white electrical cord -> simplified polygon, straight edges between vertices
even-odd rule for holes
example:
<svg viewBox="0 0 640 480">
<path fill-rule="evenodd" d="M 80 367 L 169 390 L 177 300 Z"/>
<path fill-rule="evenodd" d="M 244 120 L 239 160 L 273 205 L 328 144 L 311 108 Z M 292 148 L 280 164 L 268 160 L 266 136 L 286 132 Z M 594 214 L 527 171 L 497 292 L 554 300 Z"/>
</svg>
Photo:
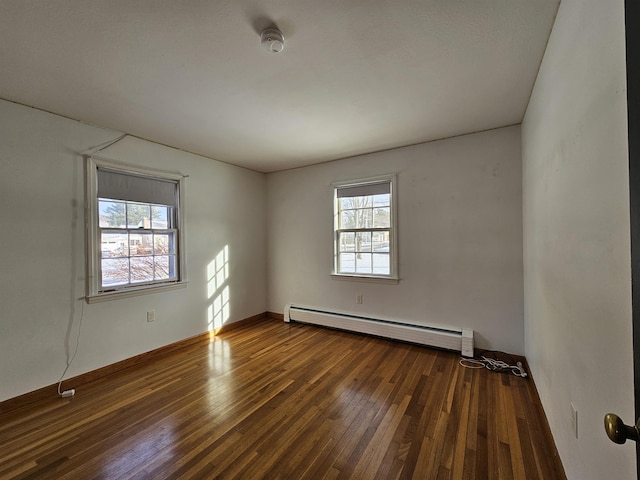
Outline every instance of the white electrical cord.
<svg viewBox="0 0 640 480">
<path fill-rule="evenodd" d="M 74 389 L 69 390 L 61 391 L 61 387 L 64 377 L 74 360 L 77 354 L 80 342 L 80 336 L 83 319 L 84 311 L 84 301 L 82 301 L 81 309 L 81 313 L 77 332 L 75 348 L 73 353 L 71 357 L 67 363 L 66 367 L 60 377 L 58 383 L 57 392 L 59 396 L 72 396 L 76 393 Z"/>
<path fill-rule="evenodd" d="M 485 368 L 492 371 L 505 372 L 510 372 L 514 375 L 522 378 L 527 377 L 527 373 L 525 372 L 521 362 L 517 361 L 516 365 L 511 365 L 503 361 L 482 356 L 480 359 L 474 359 L 462 358 L 459 363 L 462 367 L 476 369 L 481 368 Z"/>
<path fill-rule="evenodd" d="M 101 152 L 106 149 L 119 142 L 123 139 L 130 135 L 125 133 L 115 139 L 93 147 L 91 147 L 80 153 L 80 155 L 90 155 Z"/>
<path fill-rule="evenodd" d="M 84 314 L 84 300 L 82 300 L 80 319 L 79 320 L 74 351 L 70 358 L 68 358 L 66 366 L 59 379 L 57 387 L 57 392 L 60 397 L 71 397 L 75 395 L 75 389 L 72 389 L 61 391 L 62 382 L 66 374 L 71 366 L 77 355 L 80 343 L 80 337 Z M 124 139 L 129 135 L 125 133 L 114 139 L 99 145 L 90 148 L 79 154 L 85 156 L 95 153 L 99 153 Z M 72 322 L 75 310 L 73 303 L 71 307 L 70 319 Z M 73 220 L 73 228 L 74 226 L 78 215 L 74 215 Z M 75 290 L 72 284 L 72 297 Z M 72 247 L 72 255 L 74 253 Z M 73 267 L 72 270 L 76 270 Z"/>
<path fill-rule="evenodd" d="M 466 368 L 477 369 L 485 368 L 485 364 L 482 362 L 478 360 L 469 358 L 461 358 L 459 364 L 460 362 L 460 365 Z"/>
</svg>

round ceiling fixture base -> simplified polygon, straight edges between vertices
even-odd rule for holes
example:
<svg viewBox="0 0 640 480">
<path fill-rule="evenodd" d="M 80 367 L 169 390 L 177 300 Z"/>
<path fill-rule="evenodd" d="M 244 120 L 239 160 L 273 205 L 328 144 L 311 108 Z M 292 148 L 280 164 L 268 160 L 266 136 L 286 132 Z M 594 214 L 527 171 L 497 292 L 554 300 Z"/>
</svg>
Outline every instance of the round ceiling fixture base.
<svg viewBox="0 0 640 480">
<path fill-rule="evenodd" d="M 277 53 L 281 52 L 284 48 L 284 36 L 280 30 L 274 27 L 270 27 L 263 30 L 261 34 L 261 44 L 265 50 L 271 53 Z"/>
</svg>

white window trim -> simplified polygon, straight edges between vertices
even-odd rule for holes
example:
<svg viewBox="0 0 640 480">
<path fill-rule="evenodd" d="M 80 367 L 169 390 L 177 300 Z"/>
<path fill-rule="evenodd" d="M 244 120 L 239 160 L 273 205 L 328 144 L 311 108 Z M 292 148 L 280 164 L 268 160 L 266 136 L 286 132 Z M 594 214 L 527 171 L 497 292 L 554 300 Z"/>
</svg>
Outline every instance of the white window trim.
<svg viewBox="0 0 640 480">
<path fill-rule="evenodd" d="M 397 219 L 397 175 L 394 174 L 378 176 L 346 181 L 338 181 L 331 183 L 333 199 L 333 264 L 331 277 L 336 279 L 395 284 L 399 283 L 398 266 L 398 247 L 397 234 L 398 230 Z M 337 271 L 338 259 L 338 237 L 337 233 L 339 225 L 337 189 L 342 188 L 361 185 L 371 184 L 389 181 L 390 185 L 391 200 L 390 219 L 390 275 L 384 275 L 365 274 L 351 273 L 341 273 Z"/>
<path fill-rule="evenodd" d="M 96 303 L 111 300 L 131 297 L 146 294 L 163 292 L 185 287 L 188 283 L 186 279 L 186 246 L 185 242 L 186 230 L 184 211 L 184 183 L 185 175 L 179 173 L 140 167 L 94 156 L 86 156 L 85 208 L 86 244 L 86 298 L 87 303 Z M 170 180 L 178 182 L 178 205 L 176 209 L 178 227 L 178 264 L 179 280 L 148 285 L 132 286 L 118 290 L 106 292 L 100 292 L 99 277 L 99 265 L 100 239 L 98 235 L 98 225 L 99 219 L 97 191 L 97 173 L 98 167 L 109 168 L 123 172 Z"/>
</svg>

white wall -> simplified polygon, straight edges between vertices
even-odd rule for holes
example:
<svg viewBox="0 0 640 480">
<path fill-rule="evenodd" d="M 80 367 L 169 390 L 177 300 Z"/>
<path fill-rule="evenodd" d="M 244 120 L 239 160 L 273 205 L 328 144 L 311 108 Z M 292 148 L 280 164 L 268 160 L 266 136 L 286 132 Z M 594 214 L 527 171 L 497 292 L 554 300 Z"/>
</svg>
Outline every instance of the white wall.
<svg viewBox="0 0 640 480">
<path fill-rule="evenodd" d="M 635 445 L 616 446 L 604 434 L 603 415 L 609 411 L 617 413 L 628 423 L 634 424 L 633 398 L 628 169 L 623 0 L 563 0 L 522 127 L 523 156 L 525 320 L 525 350 L 561 457 L 569 479 L 635 479 Z M 578 408 L 579 438 L 575 438 L 571 430 L 571 401 Z"/>
<path fill-rule="evenodd" d="M 229 286 L 229 323 L 266 311 L 266 237 L 265 210 L 266 182 L 265 175 L 129 137 L 101 153 L 103 157 L 186 174 L 187 270 L 189 283 L 186 288 L 161 294 L 153 294 L 89 305 L 78 299 L 84 294 L 83 167 L 80 152 L 118 137 L 117 133 L 0 100 L 0 232 L 0 401 L 56 382 L 66 365 L 66 349 L 73 349 L 81 315 L 82 325 L 78 355 L 67 376 L 73 376 L 208 331 L 208 308 L 221 291 L 208 293 L 207 265 L 228 245 L 230 274 L 222 288 Z M 147 310 L 155 310 L 156 322 L 146 323 Z"/>
<path fill-rule="evenodd" d="M 372 154 L 268 175 L 268 272 L 269 310 L 281 313 L 288 302 L 331 308 L 423 323 L 431 323 L 474 328 L 478 347 L 524 354 L 523 333 L 522 240 L 520 127 L 502 129 Z M 388 174 L 398 173 L 399 284 L 393 285 L 331 278 L 333 211 L 331 182 Z M 356 294 L 363 294 L 364 304 L 356 305 Z"/>
</svg>

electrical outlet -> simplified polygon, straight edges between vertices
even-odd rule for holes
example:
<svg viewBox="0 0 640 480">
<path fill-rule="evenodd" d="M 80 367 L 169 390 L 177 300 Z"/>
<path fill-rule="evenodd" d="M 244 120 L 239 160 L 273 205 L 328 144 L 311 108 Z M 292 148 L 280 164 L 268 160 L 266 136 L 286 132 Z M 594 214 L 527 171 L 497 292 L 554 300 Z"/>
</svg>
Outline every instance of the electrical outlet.
<svg viewBox="0 0 640 480">
<path fill-rule="evenodd" d="M 155 320 L 155 311 L 152 310 L 147 312 L 147 322 L 154 322 Z"/>
<path fill-rule="evenodd" d="M 571 404 L 572 424 L 572 429 L 576 439 L 578 438 L 578 412 L 576 408 L 572 402 Z"/>
<path fill-rule="evenodd" d="M 359 304 L 363 304 L 363 296 L 362 294 L 358 294 L 356 298 L 356 303 Z"/>
</svg>

